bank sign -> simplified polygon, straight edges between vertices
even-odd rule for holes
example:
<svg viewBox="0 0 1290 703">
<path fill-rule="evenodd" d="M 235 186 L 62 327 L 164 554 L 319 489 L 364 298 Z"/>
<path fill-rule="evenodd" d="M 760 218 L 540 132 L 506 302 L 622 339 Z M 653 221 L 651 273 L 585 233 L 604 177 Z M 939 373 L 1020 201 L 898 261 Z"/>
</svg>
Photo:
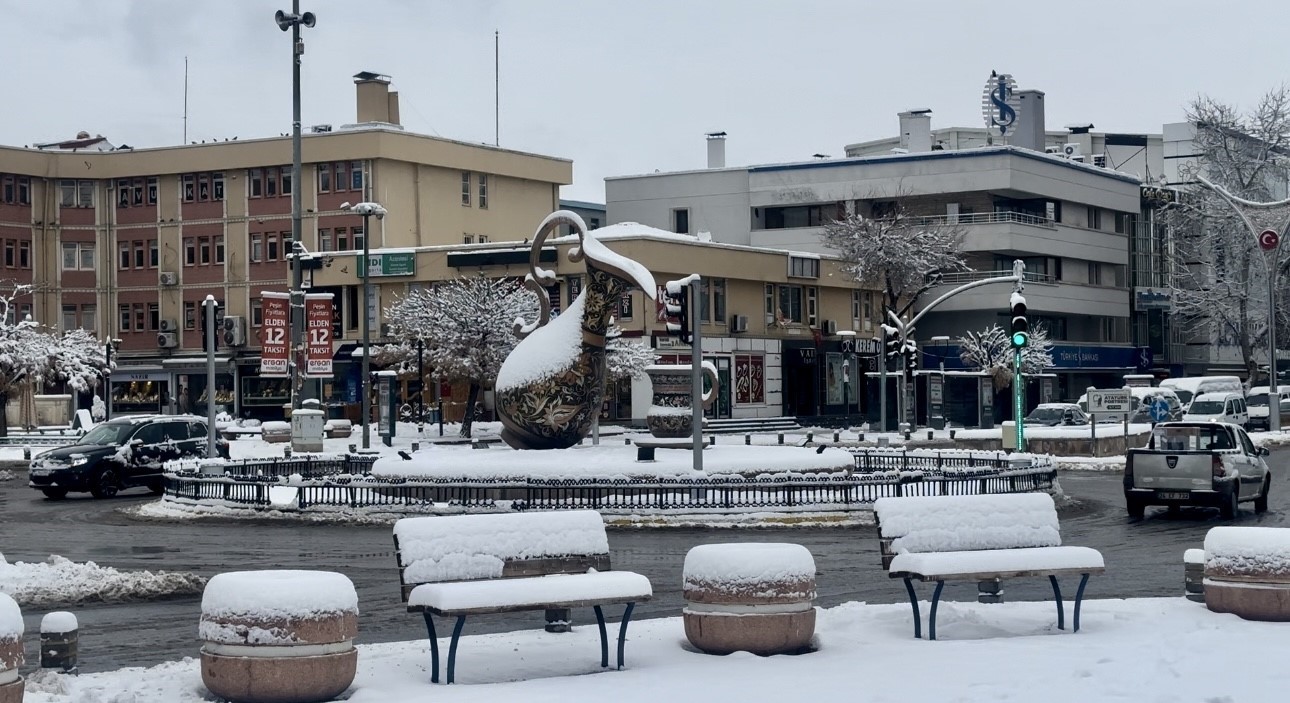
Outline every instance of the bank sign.
<svg viewBox="0 0 1290 703">
<path fill-rule="evenodd" d="M 416 274 L 416 253 L 411 251 L 395 252 L 386 251 L 371 253 L 367 260 L 360 254 L 358 258 L 359 271 L 366 271 L 368 277 L 395 276 L 411 276 Z"/>
<path fill-rule="evenodd" d="M 1106 369 L 1111 370 L 1142 369 L 1151 368 L 1153 358 L 1148 348 L 1086 346 L 1082 345 L 1054 344 L 1051 349 L 1052 363 L 1048 370 Z M 959 345 L 947 345 L 943 352 L 935 346 L 923 349 L 923 369 L 936 369 L 943 359 L 946 370 L 961 370 L 966 368 L 961 361 Z"/>
</svg>

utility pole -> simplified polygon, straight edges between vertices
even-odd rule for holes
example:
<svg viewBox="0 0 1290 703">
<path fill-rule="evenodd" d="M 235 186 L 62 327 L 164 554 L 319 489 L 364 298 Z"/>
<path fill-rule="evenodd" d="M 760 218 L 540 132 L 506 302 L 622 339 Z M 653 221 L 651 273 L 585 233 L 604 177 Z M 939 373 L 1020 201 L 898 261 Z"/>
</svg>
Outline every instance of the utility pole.
<svg viewBox="0 0 1290 703">
<path fill-rule="evenodd" d="M 691 353 L 692 363 L 691 375 L 692 435 L 693 469 L 697 472 L 703 472 L 703 388 L 701 328 L 703 312 L 699 297 L 701 290 L 701 277 L 697 274 L 690 276 L 689 290 L 684 293 L 691 297 L 690 309 L 694 312 L 691 317 L 692 329 Z"/>
</svg>

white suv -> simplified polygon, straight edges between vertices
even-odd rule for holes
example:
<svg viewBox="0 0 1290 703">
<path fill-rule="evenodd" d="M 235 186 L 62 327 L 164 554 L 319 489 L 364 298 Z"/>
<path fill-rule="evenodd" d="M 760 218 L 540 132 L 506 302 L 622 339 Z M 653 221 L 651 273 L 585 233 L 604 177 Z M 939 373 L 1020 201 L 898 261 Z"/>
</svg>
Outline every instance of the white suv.
<svg viewBox="0 0 1290 703">
<path fill-rule="evenodd" d="M 1205 393 L 1195 397 L 1183 418 L 1183 422 L 1219 422 L 1233 424 L 1245 428 L 1249 422 L 1249 412 L 1244 398 L 1241 394 L 1230 392 L 1216 392 L 1214 393 Z"/>
</svg>

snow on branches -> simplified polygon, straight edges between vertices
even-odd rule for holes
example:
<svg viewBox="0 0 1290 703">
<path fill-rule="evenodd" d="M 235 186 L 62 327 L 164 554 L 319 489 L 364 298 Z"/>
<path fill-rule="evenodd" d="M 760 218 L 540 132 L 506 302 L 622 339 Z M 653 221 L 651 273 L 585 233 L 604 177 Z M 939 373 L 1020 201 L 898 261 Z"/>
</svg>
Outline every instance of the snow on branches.
<svg viewBox="0 0 1290 703">
<path fill-rule="evenodd" d="M 998 387 L 1009 387 L 1012 381 L 1013 349 L 1008 334 L 999 325 L 994 325 L 979 332 L 970 332 L 959 338 L 960 357 L 965 365 L 989 372 Z M 1052 345 L 1047 336 L 1046 328 L 1037 326 L 1030 331 L 1028 345 L 1022 349 L 1022 374 L 1036 374 L 1051 366 L 1053 362 L 1051 353 Z"/>
<path fill-rule="evenodd" d="M 847 262 L 844 268 L 860 285 L 883 290 L 886 309 L 897 310 L 903 315 L 923 293 L 935 284 L 928 279 L 932 273 L 966 270 L 961 250 L 964 231 L 946 220 L 913 216 L 899 205 L 885 217 L 875 218 L 852 214 L 828 224 L 823 234 L 824 241 Z"/>
<path fill-rule="evenodd" d="M 610 324 L 606 334 L 606 363 L 608 380 L 615 380 L 643 376 L 645 367 L 654 364 L 658 358 L 655 350 L 648 345 L 622 338 L 622 329 L 615 324 Z"/>
</svg>

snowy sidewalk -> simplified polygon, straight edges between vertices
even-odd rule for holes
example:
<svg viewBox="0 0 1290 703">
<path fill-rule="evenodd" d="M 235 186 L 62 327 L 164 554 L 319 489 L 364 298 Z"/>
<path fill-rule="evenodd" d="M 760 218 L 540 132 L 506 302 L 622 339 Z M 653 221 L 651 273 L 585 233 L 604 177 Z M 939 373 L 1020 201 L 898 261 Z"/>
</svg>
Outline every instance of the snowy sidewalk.
<svg viewBox="0 0 1290 703">
<path fill-rule="evenodd" d="M 429 684 L 427 641 L 360 646 L 358 677 L 347 699 L 351 703 L 408 703 L 427 700 L 531 703 L 614 700 L 618 703 L 759 702 L 864 700 L 869 702 L 1042 700 L 1055 703 L 1117 700 L 1258 702 L 1281 700 L 1290 684 L 1290 669 L 1259 663 L 1283 650 L 1290 624 L 1246 622 L 1230 615 L 1218 615 L 1181 598 L 1087 601 L 1080 634 L 1057 631 L 1051 623 L 1052 603 L 943 603 L 938 641 L 913 640 L 909 635 L 909 606 L 849 604 L 820 612 L 817 653 L 763 658 L 743 653 L 720 657 L 696 653 L 687 646 L 679 617 L 633 623 L 625 671 L 601 671 L 594 655 L 597 635 L 583 613 L 574 634 L 552 635 L 539 629 L 467 638 L 459 653 L 458 683 L 451 686 Z M 192 658 L 148 668 L 69 677 L 40 674 L 29 680 L 25 703 L 205 703 L 197 659 Z"/>
</svg>

